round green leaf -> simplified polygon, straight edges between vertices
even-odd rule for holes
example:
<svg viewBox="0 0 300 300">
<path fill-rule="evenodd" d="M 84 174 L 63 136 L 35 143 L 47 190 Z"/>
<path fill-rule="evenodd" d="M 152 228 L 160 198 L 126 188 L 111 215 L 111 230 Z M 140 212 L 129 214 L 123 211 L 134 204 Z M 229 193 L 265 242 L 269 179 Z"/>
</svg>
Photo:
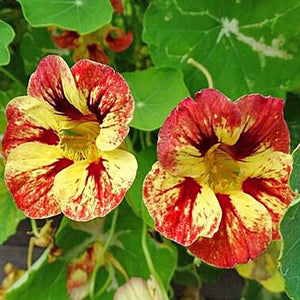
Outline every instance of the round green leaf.
<svg viewBox="0 0 300 300">
<path fill-rule="evenodd" d="M 294 203 L 288 210 L 283 219 L 280 226 L 280 230 L 282 235 L 283 241 L 283 247 L 282 256 L 280 260 L 280 267 L 283 278 L 284 277 L 286 285 L 286 291 L 291 298 L 295 300 L 300 300 L 300 259 L 299 261 L 300 253 L 300 212 L 300 197 Z"/>
<path fill-rule="evenodd" d="M 50 0 L 46 1 L 42 0 L 19 0 L 22 6 L 25 17 L 32 26 L 38 26 L 36 27 L 55 25 L 67 29 L 76 31 L 82 34 L 85 34 L 96 30 L 106 24 L 110 22 L 113 10 L 109 0 Z"/>
<path fill-rule="evenodd" d="M 283 96 L 283 92 L 296 85 L 299 81 L 300 56 L 299 47 L 300 43 L 297 37 L 299 33 L 300 6 L 299 1 L 287 1 L 283 6 L 281 0 L 267 1 L 243 1 L 230 0 L 226 1 L 212 0 L 199 1 L 191 0 L 154 0 L 146 12 L 144 23 L 144 39 L 150 47 L 151 55 L 155 65 L 170 65 L 178 67 L 183 71 L 187 85 L 192 93 L 208 86 L 206 79 L 198 69 L 187 63 L 188 59 L 192 58 L 200 63 L 212 74 L 214 86 L 233 99 L 245 94 L 253 92 Z"/>
<path fill-rule="evenodd" d="M 171 111 L 180 101 L 189 96 L 189 93 L 184 83 L 182 75 L 180 71 L 172 67 L 155 67 L 146 70 L 122 74 L 127 81 L 129 85 L 135 101 L 135 108 L 134 117 L 130 124 L 132 127 L 147 131 L 155 130 L 161 126 L 168 115 L 169 115 Z"/>
<path fill-rule="evenodd" d="M 10 54 L 8 49 L 8 45 L 13 41 L 15 34 L 13 28 L 9 25 L 1 20 L 0 21 L 0 66 L 2 65 L 6 65 L 9 63 L 10 59 Z"/>
</svg>

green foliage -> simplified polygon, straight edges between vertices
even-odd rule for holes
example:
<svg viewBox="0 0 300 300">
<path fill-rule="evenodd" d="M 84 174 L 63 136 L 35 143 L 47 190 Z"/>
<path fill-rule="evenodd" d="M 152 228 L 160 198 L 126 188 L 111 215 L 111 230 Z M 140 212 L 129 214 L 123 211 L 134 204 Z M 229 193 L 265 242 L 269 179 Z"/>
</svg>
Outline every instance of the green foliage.
<svg viewBox="0 0 300 300">
<path fill-rule="evenodd" d="M 208 86 L 205 77 L 196 69 L 187 63 L 188 58 L 193 58 L 209 70 L 213 78 L 215 88 L 219 89 L 233 100 L 242 95 L 253 92 L 283 96 L 285 91 L 295 86 L 299 81 L 300 75 L 298 71 L 300 58 L 299 47 L 300 42 L 296 37 L 300 30 L 298 23 L 300 16 L 300 7 L 298 1 L 288 1 L 283 5 L 281 0 L 271 1 L 228 1 L 208 0 L 204 1 L 184 0 L 154 0 L 148 9 L 145 16 L 144 39 L 150 47 L 152 58 L 156 66 L 169 64 L 178 67 L 183 71 L 187 85 L 192 93 Z"/>
<path fill-rule="evenodd" d="M 300 143 L 295 150 L 293 152 L 293 169 L 290 178 L 290 185 L 292 189 L 293 190 L 299 192 L 300 188 Z"/>
<path fill-rule="evenodd" d="M 183 77 L 180 71 L 172 67 L 155 67 L 146 70 L 128 73 L 123 73 L 124 78 L 126 79 L 131 89 L 135 102 L 135 108 L 134 117 L 130 124 L 132 127 L 147 131 L 155 130 L 161 126 L 166 118 L 172 110 L 180 101 L 189 96 L 189 93 L 183 81 Z"/>
<path fill-rule="evenodd" d="M 148 225 L 153 228 L 154 226 L 154 221 L 150 216 L 144 204 L 142 195 L 143 183 L 145 177 L 150 170 L 154 162 L 157 161 L 156 150 L 156 146 L 151 146 L 137 153 L 136 158 L 139 166 L 136 177 L 134 183 L 127 193 L 126 198 L 127 201 L 132 208 L 135 213 L 139 216 L 141 216 Z"/>
<path fill-rule="evenodd" d="M 289 296 L 296 300 L 300 299 L 300 269 L 299 260 L 297 259 L 300 255 L 300 226 L 299 228 L 300 220 L 300 203 L 298 197 L 290 207 L 282 220 L 280 228 L 282 236 L 284 242 L 283 247 L 282 256 L 280 260 L 282 277 L 284 277 L 286 284 L 286 291 Z"/>
<path fill-rule="evenodd" d="M 93 31 L 108 23 L 111 19 L 112 13 L 112 7 L 109 0 L 100 0 L 102 1 L 94 0 L 62 0 L 64 1 L 50 0 L 46 1 L 40 0 L 19 0 L 23 10 L 26 19 L 32 26 L 39 27 L 54 25 L 62 27 L 66 29 L 78 31 L 82 34 L 85 34 Z"/>
<path fill-rule="evenodd" d="M 64 261 L 59 259 L 53 263 L 48 263 L 48 255 L 49 251 L 47 249 L 30 270 L 25 273 L 10 290 L 6 295 L 7 300 L 24 300 L 30 299 L 34 300 L 41 299 L 47 299 L 51 300 L 60 299 L 68 299 L 66 287 L 66 267 Z"/>
<path fill-rule="evenodd" d="M 6 23 L 4 21 L 0 20 L 0 66 L 9 64 L 10 58 L 10 54 L 8 49 L 8 45 L 12 42 L 15 36 L 15 35 L 14 31 L 12 27 Z"/>
<path fill-rule="evenodd" d="M 259 300 L 287 300 L 289 299 L 286 295 L 285 293 L 273 293 L 265 289 L 257 282 L 253 280 L 246 280 L 245 286 L 242 293 L 242 300 L 254 300 L 252 299 Z"/>
<path fill-rule="evenodd" d="M 296 148 L 300 141 L 300 121 L 299 117 L 300 113 L 300 98 L 298 93 L 287 93 L 287 97 L 285 105 L 285 114 L 284 112 L 286 122 L 287 122 L 290 133 L 291 139 L 291 146 L 292 150 Z"/>
</svg>

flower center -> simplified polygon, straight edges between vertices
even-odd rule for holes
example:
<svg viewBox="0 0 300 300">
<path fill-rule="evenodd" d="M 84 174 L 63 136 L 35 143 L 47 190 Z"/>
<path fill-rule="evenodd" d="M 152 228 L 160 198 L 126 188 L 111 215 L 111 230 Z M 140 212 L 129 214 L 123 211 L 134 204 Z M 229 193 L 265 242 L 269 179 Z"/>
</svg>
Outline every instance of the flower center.
<svg viewBox="0 0 300 300">
<path fill-rule="evenodd" d="M 87 159 L 94 160 L 98 160 L 101 156 L 100 152 L 96 146 L 96 142 L 97 132 L 89 130 L 86 130 L 89 128 L 79 128 L 75 129 L 65 129 L 61 130 L 60 135 L 60 145 L 61 149 L 65 152 L 68 158 L 78 161 Z"/>
<path fill-rule="evenodd" d="M 223 192 L 233 190 L 240 189 L 241 185 L 240 172 L 240 168 L 238 163 L 222 148 L 220 143 L 213 146 L 209 149 L 205 155 L 205 161 L 207 172 L 207 181 L 208 185 L 212 188 L 214 192 Z"/>
</svg>

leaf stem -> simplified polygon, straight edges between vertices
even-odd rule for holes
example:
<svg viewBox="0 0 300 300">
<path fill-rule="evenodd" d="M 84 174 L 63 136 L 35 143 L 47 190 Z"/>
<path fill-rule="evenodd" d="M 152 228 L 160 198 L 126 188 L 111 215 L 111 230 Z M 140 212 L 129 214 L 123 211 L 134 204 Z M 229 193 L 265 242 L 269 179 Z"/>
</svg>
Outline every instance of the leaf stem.
<svg viewBox="0 0 300 300">
<path fill-rule="evenodd" d="M 147 225 L 144 221 L 143 223 L 142 238 L 142 247 L 146 260 L 150 273 L 154 276 L 157 282 L 158 283 L 163 296 L 163 299 L 165 300 L 169 300 L 168 295 L 163 283 L 154 266 L 148 247 L 147 242 Z"/>
<path fill-rule="evenodd" d="M 40 234 L 37 228 L 36 220 L 31 218 L 31 220 L 30 218 L 31 224 L 32 232 L 36 238 L 39 238 L 40 236 Z"/>
<path fill-rule="evenodd" d="M 193 66 L 202 72 L 206 78 L 207 82 L 208 82 L 208 86 L 209 88 L 213 88 L 213 80 L 211 75 L 207 69 L 201 64 L 193 59 L 194 58 L 189 58 L 187 61 L 187 63 Z"/>
<path fill-rule="evenodd" d="M 26 89 L 25 85 L 16 77 L 4 68 L 2 67 L 0 67 L 0 71 L 10 79 L 16 83 L 20 85 Z"/>
<path fill-rule="evenodd" d="M 95 284 L 97 272 L 99 268 L 103 261 L 103 256 L 104 258 L 105 253 L 109 246 L 111 242 L 115 231 L 117 218 L 118 214 L 118 208 L 119 207 L 115 208 L 112 220 L 111 226 L 108 237 L 103 247 L 100 252 L 97 260 L 96 265 L 94 269 L 91 277 L 90 292 L 90 298 L 93 299 L 94 299 L 94 294 Z"/>
</svg>

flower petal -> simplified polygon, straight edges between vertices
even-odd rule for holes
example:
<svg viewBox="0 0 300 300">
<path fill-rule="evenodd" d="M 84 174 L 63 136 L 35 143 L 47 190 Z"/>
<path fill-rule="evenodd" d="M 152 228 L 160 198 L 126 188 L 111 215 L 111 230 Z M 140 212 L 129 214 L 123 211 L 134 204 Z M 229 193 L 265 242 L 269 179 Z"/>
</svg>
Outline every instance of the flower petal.
<svg viewBox="0 0 300 300">
<path fill-rule="evenodd" d="M 280 151 L 285 153 L 289 153 L 290 143 L 290 137 L 287 125 L 284 119 L 283 113 L 284 107 L 284 101 L 280 99 L 271 97 L 265 97 L 258 94 L 255 94 L 242 97 L 235 102 L 241 111 L 244 128 L 237 143 L 233 146 L 236 158 L 241 159 L 250 155 L 262 148 L 270 148 L 276 151 Z"/>
<path fill-rule="evenodd" d="M 57 147 L 34 142 L 30 142 L 21 145 L 11 151 L 7 159 L 5 171 L 5 178 L 7 186 L 11 193 L 19 209 L 23 211 L 29 218 L 47 218 L 60 213 L 60 208 L 54 197 L 52 188 L 55 176 L 63 169 L 72 164 L 73 161 L 64 157 L 61 149 Z"/>
<path fill-rule="evenodd" d="M 80 120 L 84 119 L 84 116 L 89 114 L 84 98 L 81 97 L 76 87 L 74 79 L 68 66 L 64 60 L 58 56 L 50 55 L 41 60 L 36 71 L 31 75 L 28 87 L 28 95 L 46 101 L 53 106 L 57 114 L 67 116 L 69 120 Z"/>
<path fill-rule="evenodd" d="M 11 150 L 21 144 L 34 141 L 50 145 L 56 145 L 59 143 L 58 128 L 57 120 L 56 119 L 53 108 L 47 103 L 31 97 L 25 96 L 23 97 L 18 97 L 10 101 L 6 109 L 6 115 L 8 124 L 4 136 L 2 143 L 2 149 L 3 157 L 6 159 Z"/>
<path fill-rule="evenodd" d="M 272 218 L 273 222 L 273 239 L 280 239 L 280 235 L 278 226 L 282 217 L 295 195 L 293 193 L 290 189 L 288 183 L 289 178 L 292 167 L 292 156 L 281 152 L 274 152 L 269 149 L 246 158 L 245 158 L 243 163 L 240 163 L 242 171 L 247 178 L 243 183 L 242 188 L 244 192 L 250 195 L 265 206 Z"/>
<path fill-rule="evenodd" d="M 135 157 L 128 152 L 117 149 L 103 154 L 102 158 L 95 162 L 86 160 L 77 162 L 73 165 L 59 173 L 55 178 L 54 189 L 54 193 L 65 215 L 74 220 L 79 221 L 87 221 L 99 217 L 103 217 L 115 208 L 122 200 L 126 192 L 134 181 L 137 168 L 137 163 Z"/>
<path fill-rule="evenodd" d="M 77 87 L 82 93 L 86 99 L 89 110 L 96 115 L 97 119 L 100 124 L 100 133 L 97 139 L 97 146 L 102 151 L 109 151 L 114 149 L 120 145 L 127 135 L 129 131 L 128 125 L 133 116 L 134 102 L 128 85 L 119 73 L 115 73 L 111 67 L 90 61 L 86 60 L 82 60 L 74 65 L 72 68 L 72 72 L 75 79 Z"/>
<path fill-rule="evenodd" d="M 272 237 L 272 223 L 271 218 L 264 206 L 258 202 L 249 195 L 242 192 L 233 192 L 229 195 L 217 194 L 218 199 L 222 209 L 223 214 L 219 229 L 212 238 L 201 238 L 189 247 L 190 251 L 206 263 L 219 267 L 228 268 L 232 268 L 237 264 L 243 264 L 259 256 L 266 248 L 270 242 Z"/>
<path fill-rule="evenodd" d="M 189 98 L 183 100 L 167 119 L 159 133 L 158 150 L 159 161 L 164 168 L 176 176 L 181 176 L 200 177 L 203 173 L 203 168 L 198 168 L 203 161 L 205 153 L 214 145 L 221 142 L 228 145 L 233 145 L 237 140 L 242 129 L 240 126 L 241 122 L 240 111 L 236 105 L 218 91 L 213 89 L 205 89 L 196 94 L 196 102 Z"/>
<path fill-rule="evenodd" d="M 178 243 L 186 246 L 191 245 L 199 236 L 212 237 L 217 230 L 221 219 L 221 209 L 214 193 L 208 186 L 198 183 L 195 179 L 188 177 L 184 178 L 174 177 L 169 173 L 162 169 L 159 163 L 155 163 L 145 179 L 144 184 L 144 201 L 151 215 L 155 221 L 155 226 L 158 231 L 166 237 L 173 240 Z"/>
</svg>

